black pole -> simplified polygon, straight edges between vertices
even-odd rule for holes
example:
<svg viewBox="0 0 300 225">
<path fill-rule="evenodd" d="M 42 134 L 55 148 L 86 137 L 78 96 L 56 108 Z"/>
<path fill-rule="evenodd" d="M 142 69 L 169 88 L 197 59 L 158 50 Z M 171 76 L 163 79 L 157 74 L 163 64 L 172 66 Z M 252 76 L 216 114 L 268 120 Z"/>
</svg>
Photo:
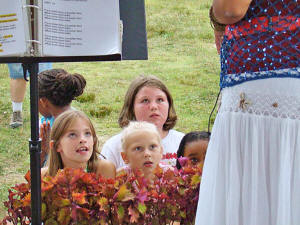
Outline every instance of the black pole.
<svg viewBox="0 0 300 225">
<path fill-rule="evenodd" d="M 29 141 L 30 160 L 31 182 L 31 215 L 32 219 L 31 224 L 34 225 L 40 225 L 41 223 L 41 170 L 40 161 L 41 145 L 41 141 L 39 138 L 39 128 L 38 105 L 38 79 L 37 81 L 38 76 L 39 64 L 37 63 L 30 63 L 26 65 L 29 70 L 30 78 L 30 101 L 31 123 L 31 138 Z"/>
</svg>

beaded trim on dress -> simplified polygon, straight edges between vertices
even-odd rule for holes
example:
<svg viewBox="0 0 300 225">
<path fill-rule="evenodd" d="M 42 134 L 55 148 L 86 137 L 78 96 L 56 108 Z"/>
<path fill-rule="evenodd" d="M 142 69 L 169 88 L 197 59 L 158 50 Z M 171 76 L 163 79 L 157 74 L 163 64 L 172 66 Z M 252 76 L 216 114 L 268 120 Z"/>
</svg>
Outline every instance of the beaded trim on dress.
<svg viewBox="0 0 300 225">
<path fill-rule="evenodd" d="M 260 91 L 258 87 L 255 91 L 243 87 L 239 87 L 239 85 L 232 87 L 222 89 L 222 99 L 220 108 L 218 113 L 231 112 L 239 112 L 253 114 L 261 116 L 269 116 L 283 118 L 287 118 L 291 119 L 300 120 L 300 91 L 291 90 L 290 94 L 284 94 L 276 90 L 271 93 L 267 92 L 265 87 L 261 89 Z"/>
<path fill-rule="evenodd" d="M 274 70 L 258 72 L 247 72 L 239 74 L 227 74 L 226 76 L 222 76 L 221 79 L 221 88 L 234 85 L 239 84 L 245 81 L 255 80 L 260 79 L 272 78 L 281 77 L 279 78 L 289 77 L 300 78 L 300 67 L 296 67 L 298 68 L 290 68 L 286 69 Z"/>
</svg>

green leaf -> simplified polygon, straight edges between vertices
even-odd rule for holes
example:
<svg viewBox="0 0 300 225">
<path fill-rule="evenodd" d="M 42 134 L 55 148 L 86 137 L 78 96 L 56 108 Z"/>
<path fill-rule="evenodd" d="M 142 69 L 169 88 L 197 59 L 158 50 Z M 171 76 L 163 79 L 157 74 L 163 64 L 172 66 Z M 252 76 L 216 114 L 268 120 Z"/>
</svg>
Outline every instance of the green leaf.
<svg viewBox="0 0 300 225">
<path fill-rule="evenodd" d="M 107 207 L 108 201 L 108 199 L 104 197 L 102 197 L 96 202 L 100 205 L 100 209 L 103 210 Z"/>
<path fill-rule="evenodd" d="M 58 213 L 58 217 L 57 219 L 60 225 L 68 224 L 71 218 L 70 217 L 70 209 L 68 208 L 61 208 Z"/>
<path fill-rule="evenodd" d="M 182 219 L 183 217 L 185 220 L 186 216 L 186 212 L 184 211 L 180 211 L 180 215 Z"/>
<path fill-rule="evenodd" d="M 147 206 L 143 203 L 138 203 L 138 209 L 140 213 L 144 215 L 147 209 Z"/>
<path fill-rule="evenodd" d="M 118 217 L 120 220 L 123 219 L 124 215 L 125 211 L 124 213 L 124 209 L 122 205 L 119 205 L 118 208 Z"/>
<path fill-rule="evenodd" d="M 42 212 L 42 217 L 43 221 L 44 219 L 47 215 L 46 216 L 47 207 L 45 203 L 42 203 L 41 207 L 42 206 L 41 212 L 42 210 L 41 214 Z"/>
<path fill-rule="evenodd" d="M 49 219 L 45 221 L 45 225 L 60 225 L 52 218 Z"/>
<path fill-rule="evenodd" d="M 185 193 L 185 191 L 186 189 L 182 187 L 179 188 L 179 193 L 180 195 L 184 195 Z"/>
<path fill-rule="evenodd" d="M 55 205 L 61 207 L 70 206 L 71 204 L 71 203 L 70 199 L 55 199 L 54 204 Z"/>
<path fill-rule="evenodd" d="M 191 183 L 192 186 L 198 185 L 200 182 L 200 176 L 197 174 L 196 174 L 192 176 Z"/>
<path fill-rule="evenodd" d="M 184 185 L 185 183 L 183 179 L 181 177 L 178 182 L 180 185 Z"/>
</svg>

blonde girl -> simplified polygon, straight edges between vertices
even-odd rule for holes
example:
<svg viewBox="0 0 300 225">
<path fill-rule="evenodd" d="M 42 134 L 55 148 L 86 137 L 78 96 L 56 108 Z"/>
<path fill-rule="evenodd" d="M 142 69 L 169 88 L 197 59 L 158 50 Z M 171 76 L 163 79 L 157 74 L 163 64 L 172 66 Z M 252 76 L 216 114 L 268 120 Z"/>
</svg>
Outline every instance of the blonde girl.
<svg viewBox="0 0 300 225">
<path fill-rule="evenodd" d="M 139 170 L 143 173 L 144 177 L 150 181 L 152 181 L 154 177 L 154 170 L 158 167 L 160 162 L 162 158 L 163 148 L 161 142 L 161 138 L 159 133 L 155 125 L 147 122 L 135 122 L 130 122 L 128 126 L 122 131 L 122 150 L 121 155 L 124 161 L 128 165 L 120 169 L 121 171 L 124 170 L 127 172 L 136 172 L 134 171 Z"/>
</svg>

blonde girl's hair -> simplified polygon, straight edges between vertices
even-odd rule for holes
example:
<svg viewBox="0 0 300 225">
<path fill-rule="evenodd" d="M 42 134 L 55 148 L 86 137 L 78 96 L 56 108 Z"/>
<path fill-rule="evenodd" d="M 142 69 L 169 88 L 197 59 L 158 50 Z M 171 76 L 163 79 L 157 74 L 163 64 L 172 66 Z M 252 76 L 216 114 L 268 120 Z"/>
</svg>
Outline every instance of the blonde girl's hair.
<svg viewBox="0 0 300 225">
<path fill-rule="evenodd" d="M 124 128 L 122 132 L 121 133 L 121 137 L 122 151 L 125 152 L 126 148 L 127 144 L 128 145 L 127 141 L 129 136 L 135 133 L 145 131 L 150 132 L 156 135 L 158 139 L 160 144 L 161 144 L 161 138 L 156 126 L 154 124 L 144 121 L 131 121 L 128 126 Z"/>
<path fill-rule="evenodd" d="M 91 121 L 86 114 L 80 111 L 76 110 L 68 110 L 59 115 L 55 120 L 52 129 L 51 128 L 50 140 L 54 142 L 53 146 L 50 150 L 50 156 L 48 162 L 48 171 L 50 176 L 55 176 L 59 169 L 63 169 L 64 167 L 61 156 L 59 152 L 57 152 L 57 148 L 59 144 L 62 137 L 72 125 L 76 119 L 83 119 L 88 123 L 92 133 L 94 143 L 93 146 L 93 151 L 91 157 L 88 161 L 87 167 L 88 171 L 92 172 L 96 172 L 97 168 L 97 163 L 99 151 L 98 150 L 98 145 L 99 141 L 96 135 L 95 129 Z"/>
<path fill-rule="evenodd" d="M 123 106 L 119 116 L 118 122 L 121 128 L 126 127 L 129 123 L 131 121 L 135 121 L 136 119 L 134 112 L 134 103 L 136 96 L 140 89 L 141 89 L 146 86 L 147 87 L 154 87 L 159 89 L 165 93 L 166 94 L 169 105 L 168 116 L 166 121 L 163 126 L 163 130 L 167 131 L 171 129 L 175 126 L 177 120 L 177 116 L 175 110 L 173 102 L 173 99 L 169 91 L 165 85 L 160 79 L 155 76 L 151 75 L 148 76 L 140 75 L 132 81 L 126 93 Z"/>
</svg>

